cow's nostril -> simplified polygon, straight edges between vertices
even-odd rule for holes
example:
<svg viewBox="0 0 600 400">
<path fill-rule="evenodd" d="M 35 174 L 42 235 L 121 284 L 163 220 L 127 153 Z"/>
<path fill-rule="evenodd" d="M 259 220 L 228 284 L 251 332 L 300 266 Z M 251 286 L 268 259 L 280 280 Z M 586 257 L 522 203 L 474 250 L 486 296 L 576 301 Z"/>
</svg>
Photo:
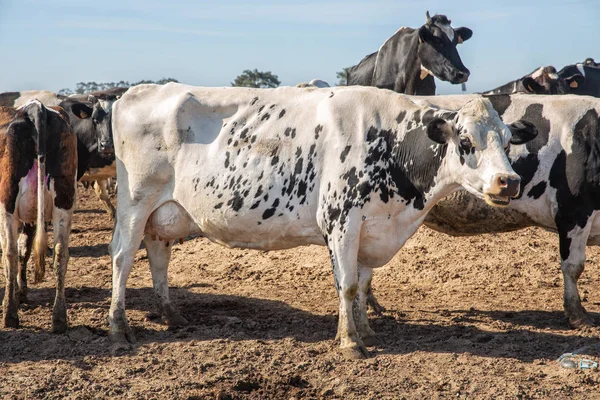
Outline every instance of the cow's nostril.
<svg viewBox="0 0 600 400">
<path fill-rule="evenodd" d="M 499 186 L 504 187 L 508 186 L 507 185 L 507 178 L 503 176 L 499 176 L 501 177 L 498 177 L 498 182 Z"/>
</svg>

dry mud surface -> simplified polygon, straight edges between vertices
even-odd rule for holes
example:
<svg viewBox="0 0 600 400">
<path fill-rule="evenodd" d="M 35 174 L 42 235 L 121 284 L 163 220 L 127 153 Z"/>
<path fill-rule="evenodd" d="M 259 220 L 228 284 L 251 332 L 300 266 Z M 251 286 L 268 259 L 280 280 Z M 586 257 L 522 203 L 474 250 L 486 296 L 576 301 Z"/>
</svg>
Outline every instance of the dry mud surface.
<svg viewBox="0 0 600 400">
<path fill-rule="evenodd" d="M 557 236 L 539 229 L 528 229 L 508 234 L 453 238 L 422 227 L 391 262 L 374 273 L 374 288 L 380 302 L 387 309 L 381 317 L 370 313 L 371 327 L 380 334 L 382 345 L 370 348 L 371 359 L 347 362 L 336 352 L 337 299 L 326 248 L 314 246 L 274 252 L 228 249 L 199 238 L 174 247 L 169 273 L 172 298 L 191 325 L 168 331 L 156 313 L 149 268 L 144 249 L 139 251 L 127 287 L 127 314 L 139 342 L 132 351 L 112 351 L 105 322 L 110 302 L 111 270 L 107 248 L 112 226 L 92 191 L 80 188 L 79 210 L 75 212 L 67 278 L 67 295 L 70 330 L 66 335 L 49 334 L 54 278 L 50 271 L 41 285 L 30 285 L 30 302 L 20 306 L 21 329 L 0 329 L 0 398 L 63 398 L 290 399 L 319 398 L 362 399 L 483 398 L 487 399 L 562 398 L 589 399 L 600 398 L 600 372 L 561 369 L 555 361 L 560 354 L 599 342 L 597 328 L 580 331 L 570 330 L 562 312 L 562 277 L 559 266 Z M 590 246 L 580 286 L 585 305 L 596 322 L 600 323 L 599 249 Z"/>
</svg>

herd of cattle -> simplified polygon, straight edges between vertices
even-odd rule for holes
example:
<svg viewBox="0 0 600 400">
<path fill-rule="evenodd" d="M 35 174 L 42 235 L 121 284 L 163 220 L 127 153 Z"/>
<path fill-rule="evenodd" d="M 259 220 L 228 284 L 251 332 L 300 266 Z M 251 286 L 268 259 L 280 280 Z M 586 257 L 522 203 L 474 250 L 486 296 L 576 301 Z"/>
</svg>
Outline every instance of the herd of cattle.
<svg viewBox="0 0 600 400">
<path fill-rule="evenodd" d="M 574 328 L 592 324 L 581 303 L 576 283 L 584 268 L 586 245 L 600 244 L 600 222 L 593 223 L 600 209 L 600 99 L 600 69 L 593 59 L 561 69 L 542 67 L 524 77 L 480 95 L 435 96 L 434 76 L 453 83 L 466 82 L 471 72 L 461 62 L 456 46 L 473 36 L 470 28 L 453 28 L 445 15 L 428 16 L 420 29 L 401 28 L 377 50 L 348 71 L 348 86 L 332 88 L 322 81 L 275 89 L 205 88 L 179 84 L 145 85 L 67 97 L 44 91 L 0 93 L 0 230 L 6 285 L 3 306 L 3 326 L 18 328 L 18 305 L 27 295 L 26 266 L 33 250 L 36 282 L 43 278 L 47 244 L 44 224 L 52 222 L 54 233 L 53 261 L 57 279 L 52 328 L 57 333 L 68 329 L 64 291 L 72 213 L 75 205 L 77 180 L 91 181 L 115 224 L 110 248 L 113 270 L 112 300 L 108 318 L 112 340 L 121 344 L 135 341 L 125 315 L 125 286 L 137 251 L 144 242 L 164 321 L 172 327 L 188 323 L 169 300 L 167 270 L 173 243 L 194 233 L 226 246 L 273 250 L 312 244 L 328 246 L 339 303 L 338 335 L 343 353 L 350 358 L 369 356 L 365 346 L 378 342 L 367 320 L 367 304 L 378 305 L 370 290 L 373 269 L 386 264 L 422 224 L 451 235 L 471 235 L 540 226 L 559 233 L 565 312 Z M 106 193 L 107 179 L 116 176 L 118 184 L 116 211 Z M 19 231 L 25 246 L 18 247 Z"/>
</svg>

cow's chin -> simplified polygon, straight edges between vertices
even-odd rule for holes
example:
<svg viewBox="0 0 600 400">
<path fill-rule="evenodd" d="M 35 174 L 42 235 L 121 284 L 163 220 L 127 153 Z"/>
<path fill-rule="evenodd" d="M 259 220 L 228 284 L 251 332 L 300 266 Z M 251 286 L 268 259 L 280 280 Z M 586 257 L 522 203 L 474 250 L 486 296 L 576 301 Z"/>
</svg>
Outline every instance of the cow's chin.
<svg viewBox="0 0 600 400">
<path fill-rule="evenodd" d="M 484 194 L 484 198 L 487 204 L 488 204 L 495 207 L 507 207 L 510 203 L 510 197 L 506 196 L 501 196 L 490 194 Z"/>
</svg>

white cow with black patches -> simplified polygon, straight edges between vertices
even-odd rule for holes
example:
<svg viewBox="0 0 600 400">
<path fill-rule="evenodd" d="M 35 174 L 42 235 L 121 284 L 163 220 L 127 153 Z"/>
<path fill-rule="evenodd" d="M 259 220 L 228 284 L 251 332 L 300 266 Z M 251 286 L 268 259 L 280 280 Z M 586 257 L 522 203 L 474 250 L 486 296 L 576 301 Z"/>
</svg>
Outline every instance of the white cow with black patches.
<svg viewBox="0 0 600 400">
<path fill-rule="evenodd" d="M 521 177 L 521 194 L 504 209 L 492 208 L 464 191 L 459 191 L 438 202 L 425 219 L 425 224 L 433 229 L 456 236 L 512 231 L 530 226 L 538 226 L 557 232 L 559 236 L 561 263 L 564 281 L 564 310 L 571 326 L 578 328 L 593 325 L 581 302 L 577 287 L 577 282 L 584 269 L 586 257 L 586 245 L 600 245 L 600 221 L 597 217 L 600 213 L 600 99 L 584 96 L 499 95 L 487 96 L 505 122 L 522 118 L 534 123 L 539 131 L 537 138 L 523 146 L 511 147 L 509 155 L 513 168 Z M 456 110 L 480 96 L 474 95 L 422 97 L 417 101 L 421 104 Z"/>
<path fill-rule="evenodd" d="M 375 340 L 366 317 L 366 296 L 373 268 L 385 265 L 415 231 L 435 201 L 461 186 L 493 204 L 504 204 L 518 194 L 519 179 L 510 166 L 503 150 L 512 142 L 521 142 L 536 135 L 530 124 L 512 134 L 486 100 L 475 100 L 454 113 L 417 105 L 408 97 L 384 90 L 362 87 L 315 89 L 282 88 L 265 90 L 241 88 L 202 88 L 170 83 L 164 86 L 141 85 L 131 89 L 114 105 L 113 128 L 119 184 L 117 218 L 110 248 L 113 265 L 113 295 L 109 317 L 111 338 L 120 343 L 134 340 L 125 316 L 125 285 L 141 240 L 146 246 L 155 289 L 161 301 L 163 317 L 170 326 L 187 323 L 169 302 L 167 270 L 173 240 L 195 233 L 227 246 L 271 250 L 310 244 L 327 245 L 330 251 L 336 287 L 340 300 L 338 336 L 342 350 L 348 357 L 363 357 L 368 354 L 363 344 Z M 357 321 L 352 315 L 352 303 L 358 295 Z"/>
</svg>

